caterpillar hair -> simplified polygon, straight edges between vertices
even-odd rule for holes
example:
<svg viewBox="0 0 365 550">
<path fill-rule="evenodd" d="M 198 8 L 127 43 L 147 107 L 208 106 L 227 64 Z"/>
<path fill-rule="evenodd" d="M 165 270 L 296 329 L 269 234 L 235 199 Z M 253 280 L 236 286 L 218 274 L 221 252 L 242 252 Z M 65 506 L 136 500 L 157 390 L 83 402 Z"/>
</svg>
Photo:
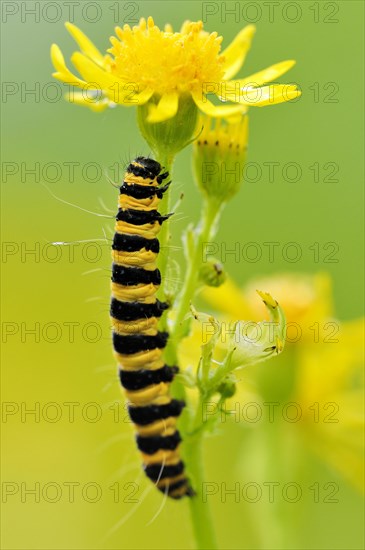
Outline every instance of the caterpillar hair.
<svg viewBox="0 0 365 550">
<path fill-rule="evenodd" d="M 179 367 L 166 365 L 162 358 L 163 350 L 167 343 L 168 333 L 158 331 L 158 320 L 168 306 L 156 298 L 156 293 L 161 282 L 161 275 L 156 265 L 159 249 L 158 234 L 162 224 L 168 217 L 158 213 L 158 205 L 170 183 L 163 184 L 170 174 L 163 171 L 159 163 L 149 158 L 137 157 L 127 168 L 120 190 L 112 250 L 112 294 L 110 311 L 113 330 L 113 346 L 119 366 L 119 377 L 127 398 L 129 416 L 135 425 L 137 446 L 141 453 L 145 473 L 156 485 L 160 491 L 175 499 L 193 494 L 185 473 L 179 450 L 181 438 L 175 425 L 185 403 L 170 397 L 170 385 Z"/>
</svg>

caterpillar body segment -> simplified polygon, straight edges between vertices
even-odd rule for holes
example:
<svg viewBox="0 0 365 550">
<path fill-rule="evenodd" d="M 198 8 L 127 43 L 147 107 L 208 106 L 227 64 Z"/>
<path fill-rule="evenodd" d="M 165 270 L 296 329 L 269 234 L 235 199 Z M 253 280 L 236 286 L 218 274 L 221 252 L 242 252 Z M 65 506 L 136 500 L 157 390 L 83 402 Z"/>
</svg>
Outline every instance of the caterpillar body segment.
<svg viewBox="0 0 365 550">
<path fill-rule="evenodd" d="M 112 273 L 110 313 L 113 331 L 113 346 L 119 366 L 119 378 L 128 401 L 128 412 L 136 430 L 136 443 L 141 454 L 145 473 L 156 485 L 158 489 L 175 500 L 193 494 L 184 470 L 184 465 L 180 457 L 179 449 L 181 438 L 176 426 L 177 420 L 185 403 L 170 397 L 170 385 L 179 367 L 166 365 L 162 357 L 169 333 L 158 331 L 158 321 L 169 305 L 157 299 L 156 294 L 161 282 L 161 275 L 156 263 L 160 247 L 157 236 L 162 224 L 169 216 L 160 214 L 157 210 L 159 203 L 170 183 L 163 184 L 170 174 L 162 171 L 162 166 L 151 158 L 137 157 L 127 168 L 119 196 L 115 230 L 112 246 Z"/>
</svg>

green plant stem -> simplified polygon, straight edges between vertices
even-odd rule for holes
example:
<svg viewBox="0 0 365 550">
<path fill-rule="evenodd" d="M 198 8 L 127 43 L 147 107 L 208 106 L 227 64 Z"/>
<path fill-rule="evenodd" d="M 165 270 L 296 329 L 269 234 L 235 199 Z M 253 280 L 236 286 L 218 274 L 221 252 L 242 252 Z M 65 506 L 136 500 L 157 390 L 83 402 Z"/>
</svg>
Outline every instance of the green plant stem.
<svg viewBox="0 0 365 550">
<path fill-rule="evenodd" d="M 213 230 L 222 207 L 215 202 L 207 201 L 204 204 L 202 220 L 195 233 L 195 244 L 192 256 L 189 260 L 183 287 L 177 299 L 175 308 L 176 314 L 167 351 L 168 360 L 174 364 L 177 360 L 178 347 L 181 340 L 185 335 L 186 327 L 184 320 L 189 310 L 190 304 L 194 296 L 198 286 L 199 271 L 203 261 L 202 257 L 203 253 L 203 245 L 212 236 Z"/>
<path fill-rule="evenodd" d="M 203 463 L 203 438 L 204 430 L 200 430 L 202 422 L 202 412 L 206 398 L 201 396 L 199 402 L 191 427 L 194 434 L 186 437 L 184 449 L 184 457 L 186 461 L 189 475 L 193 483 L 196 495 L 189 499 L 191 520 L 196 541 L 196 548 L 199 550 L 214 550 L 218 548 L 216 540 L 214 525 L 209 502 L 207 498 L 205 503 L 203 497 L 204 470 Z"/>
<path fill-rule="evenodd" d="M 286 517 L 286 510 L 281 491 L 285 483 L 286 471 L 283 458 L 287 452 L 286 440 L 283 436 L 283 426 L 276 422 L 270 422 L 267 414 L 260 428 L 253 431 L 250 448 L 251 452 L 247 457 L 247 461 L 245 465 L 245 476 L 251 475 L 259 484 L 267 487 L 269 482 L 277 484 L 271 490 L 270 502 L 268 498 L 262 498 L 257 504 L 257 509 L 252 515 L 251 521 L 257 534 L 258 543 L 261 548 L 273 548 L 282 549 L 291 548 L 286 545 L 286 536 L 291 527 L 292 520 Z M 265 529 L 261 528 L 264 523 Z"/>
</svg>

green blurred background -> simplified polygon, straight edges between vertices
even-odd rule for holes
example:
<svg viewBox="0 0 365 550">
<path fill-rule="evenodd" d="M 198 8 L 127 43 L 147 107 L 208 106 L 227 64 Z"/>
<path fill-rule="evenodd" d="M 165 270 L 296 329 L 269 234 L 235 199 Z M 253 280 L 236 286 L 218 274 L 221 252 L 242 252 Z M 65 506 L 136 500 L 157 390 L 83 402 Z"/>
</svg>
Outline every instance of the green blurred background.
<svg viewBox="0 0 365 550">
<path fill-rule="evenodd" d="M 3 345 L 3 498 L 2 545 L 8 549 L 193 548 L 187 502 L 168 502 L 150 525 L 161 504 L 161 495 L 153 491 L 142 497 L 149 485 L 142 474 L 120 395 L 109 339 L 108 307 L 110 254 L 104 243 L 59 248 L 57 258 L 48 242 L 93 240 L 111 236 L 113 220 L 94 216 L 56 201 L 42 183 L 59 197 L 83 208 L 113 216 L 118 192 L 108 183 L 104 170 L 112 179 L 115 166 L 139 154 L 151 153 L 137 131 L 135 110 L 119 108 L 96 114 L 54 98 L 63 87 L 52 82 L 49 49 L 52 42 L 59 44 L 67 60 L 76 47 L 63 26 L 71 7 L 65 2 L 40 2 L 40 17 L 25 12 L 34 8 L 35 2 L 2 2 L 2 42 L 3 114 L 2 131 Z M 241 75 L 249 74 L 284 59 L 297 59 L 297 65 L 281 82 L 299 82 L 304 95 L 295 103 L 251 110 L 248 162 L 253 163 L 248 181 L 226 209 L 216 241 L 232 249 L 236 243 L 257 242 L 263 249 L 259 262 L 239 261 L 227 255 L 226 268 L 240 286 L 254 277 L 285 272 L 311 273 L 325 271 L 332 275 L 337 316 L 344 321 L 362 316 L 362 225 L 363 81 L 363 2 L 209 2 L 103 2 L 76 2 L 74 21 L 103 52 L 115 25 L 152 15 L 160 27 L 169 21 L 176 30 L 185 19 L 200 20 L 207 7 L 216 14 L 206 16 L 205 29 L 224 35 L 224 47 L 247 22 L 255 22 L 258 30 Z M 253 425 L 231 422 L 206 442 L 206 477 L 220 488 L 211 501 L 221 548 L 281 548 L 271 529 L 287 533 L 286 548 L 362 548 L 362 501 L 359 492 L 336 471 L 297 443 L 279 451 L 300 457 L 304 469 L 265 481 L 297 482 L 304 492 L 298 502 L 267 505 L 227 495 L 226 502 L 221 497 L 222 481 L 229 487 L 255 481 L 247 456 L 256 463 L 258 450 L 248 435 Z M 199 219 L 200 199 L 192 178 L 190 149 L 183 151 L 175 163 L 173 193 L 176 198 L 184 190 L 185 198 L 173 227 L 175 241 L 187 222 Z M 309 487 L 316 483 L 323 488 L 329 481 L 339 487 L 336 503 L 316 502 Z M 281 248 L 293 240 L 301 246 L 302 258 L 294 264 L 282 259 Z M 282 175 L 287 163 L 296 163 L 302 172 L 298 182 Z M 326 243 L 335 243 L 337 263 L 325 263 Z M 272 263 L 263 242 L 281 243 Z M 267 162 L 280 163 L 273 181 L 269 181 Z M 40 498 L 25 492 L 39 482 Z M 319 243 L 319 261 L 314 261 L 312 244 Z M 39 175 L 24 174 L 38 163 Z M 25 408 L 38 408 L 39 416 L 26 413 Z M 223 17 L 224 7 L 240 11 Z M 124 525 L 105 536 L 124 517 Z M 263 171 L 256 181 L 254 171 L 256 166 Z M 70 162 L 74 168 L 74 178 L 69 178 Z M 70 486 L 74 483 L 74 498 L 69 498 Z M 40 336 L 25 332 L 34 327 Z M 103 211 L 99 197 L 111 212 Z M 74 421 L 70 421 L 70 408 L 74 407 Z M 36 96 L 24 92 L 36 88 Z"/>
</svg>

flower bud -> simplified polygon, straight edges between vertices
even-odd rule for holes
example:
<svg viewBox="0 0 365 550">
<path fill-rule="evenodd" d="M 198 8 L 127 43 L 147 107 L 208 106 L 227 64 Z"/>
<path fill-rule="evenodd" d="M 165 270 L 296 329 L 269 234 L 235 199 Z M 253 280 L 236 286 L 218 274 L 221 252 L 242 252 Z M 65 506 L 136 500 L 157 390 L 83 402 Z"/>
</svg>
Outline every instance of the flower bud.
<svg viewBox="0 0 365 550">
<path fill-rule="evenodd" d="M 197 108 L 190 95 L 186 94 L 179 97 L 178 109 L 175 116 L 166 120 L 159 122 L 150 122 L 150 116 L 160 99 L 155 93 L 147 103 L 138 107 L 138 121 L 141 132 L 144 138 L 155 154 L 156 158 L 172 158 L 190 142 L 196 127 L 197 113 Z"/>
<path fill-rule="evenodd" d="M 238 118 L 225 122 L 220 119 L 213 119 L 207 116 L 200 118 L 199 125 L 204 127 L 194 145 L 194 168 L 198 185 L 207 200 L 214 200 L 221 203 L 227 201 L 237 193 L 243 180 L 243 171 L 246 155 L 248 135 L 248 115 L 243 115 Z"/>
<path fill-rule="evenodd" d="M 226 273 L 224 270 L 223 266 L 219 261 L 214 259 L 210 259 L 202 265 L 199 271 L 199 280 L 206 285 L 212 287 L 219 287 L 225 282 L 226 278 Z"/>
<path fill-rule="evenodd" d="M 223 399 L 227 399 L 232 397 L 236 392 L 236 385 L 234 381 L 228 378 L 227 378 L 218 386 L 217 390 L 219 394 L 220 393 Z"/>
</svg>

